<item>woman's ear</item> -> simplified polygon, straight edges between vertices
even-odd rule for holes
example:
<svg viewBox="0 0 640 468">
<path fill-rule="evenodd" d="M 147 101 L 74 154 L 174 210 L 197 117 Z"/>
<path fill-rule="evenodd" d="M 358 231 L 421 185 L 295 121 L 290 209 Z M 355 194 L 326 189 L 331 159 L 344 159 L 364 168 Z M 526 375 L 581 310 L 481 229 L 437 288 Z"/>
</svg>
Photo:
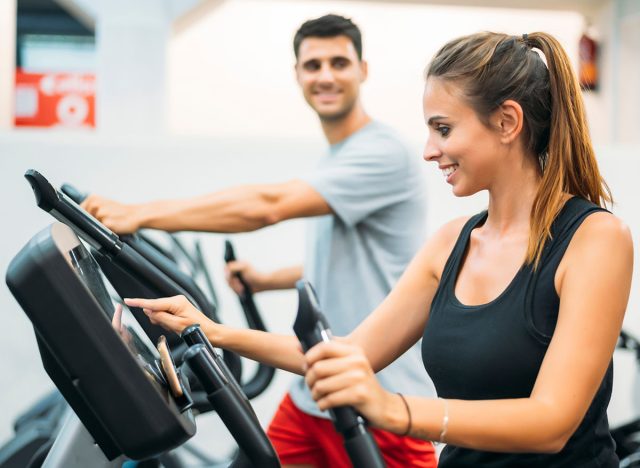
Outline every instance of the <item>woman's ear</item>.
<svg viewBox="0 0 640 468">
<path fill-rule="evenodd" d="M 524 116 L 522 108 L 518 102 L 509 99 L 503 102 L 494 112 L 491 119 L 493 126 L 498 130 L 502 144 L 509 144 L 514 142 L 519 137 L 522 132 L 524 121 Z"/>
</svg>

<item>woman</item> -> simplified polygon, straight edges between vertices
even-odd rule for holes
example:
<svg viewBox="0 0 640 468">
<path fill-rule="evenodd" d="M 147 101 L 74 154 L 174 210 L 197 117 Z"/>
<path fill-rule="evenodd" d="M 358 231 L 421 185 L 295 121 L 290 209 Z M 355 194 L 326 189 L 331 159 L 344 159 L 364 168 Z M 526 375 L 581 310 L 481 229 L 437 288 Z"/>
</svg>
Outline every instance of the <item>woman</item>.
<svg viewBox="0 0 640 468">
<path fill-rule="evenodd" d="M 542 32 L 518 37 L 482 32 L 451 41 L 438 52 L 427 70 L 423 105 L 429 132 L 424 159 L 437 163 L 457 197 L 489 190 L 488 211 L 444 225 L 423 247 L 387 299 L 346 339 L 318 345 L 302 356 L 293 337 L 255 337 L 257 332 L 230 329 L 207 321 L 183 298 L 126 301 L 130 306 L 143 306 L 153 322 L 177 331 L 199 321 L 214 344 L 295 372 L 304 373 L 320 409 L 352 404 L 372 425 L 394 432 L 447 443 L 440 460 L 440 467 L 478 466 L 507 467 L 534 466 L 609 467 L 618 466 L 605 415 L 612 384 L 611 359 L 625 311 L 631 283 L 633 250 L 629 229 L 601 206 L 612 198 L 598 170 L 587 127 L 580 91 L 565 52 L 554 38 Z M 427 399 L 387 393 L 376 383 L 373 372 L 385 367 L 422 337 L 424 365 L 436 385 L 440 399 Z"/>
</svg>

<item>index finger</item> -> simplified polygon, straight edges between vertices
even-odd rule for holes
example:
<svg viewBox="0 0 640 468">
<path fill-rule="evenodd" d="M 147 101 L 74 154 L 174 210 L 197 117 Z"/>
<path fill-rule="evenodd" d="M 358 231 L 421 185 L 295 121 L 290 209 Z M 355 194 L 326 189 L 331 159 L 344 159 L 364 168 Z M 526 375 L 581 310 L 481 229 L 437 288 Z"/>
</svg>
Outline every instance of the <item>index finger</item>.
<svg viewBox="0 0 640 468">
<path fill-rule="evenodd" d="M 140 308 L 147 309 L 154 311 L 174 311 L 176 307 L 176 301 L 179 296 L 175 296 L 169 297 L 155 299 L 133 298 L 125 298 L 124 301 L 127 306 Z"/>
</svg>

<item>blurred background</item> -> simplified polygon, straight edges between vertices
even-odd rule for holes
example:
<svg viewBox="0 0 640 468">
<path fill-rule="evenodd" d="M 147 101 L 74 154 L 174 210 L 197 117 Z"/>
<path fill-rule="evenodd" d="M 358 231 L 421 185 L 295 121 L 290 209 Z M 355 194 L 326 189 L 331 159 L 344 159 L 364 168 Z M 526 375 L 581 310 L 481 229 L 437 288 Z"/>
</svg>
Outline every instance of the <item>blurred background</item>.
<svg viewBox="0 0 640 468">
<path fill-rule="evenodd" d="M 22 176 L 29 167 L 39 170 L 56 186 L 65 183 L 126 202 L 191 196 L 238 184 L 285 181 L 308 172 L 327 147 L 316 117 L 307 107 L 294 79 L 293 33 L 304 20 L 332 12 L 350 17 L 362 28 L 365 58 L 369 61 L 369 79 L 362 89 L 366 111 L 399 129 L 420 159 L 426 133 L 421 107 L 424 67 L 440 46 L 454 37 L 486 29 L 517 35 L 543 30 L 556 36 L 568 51 L 582 82 L 590 127 L 599 162 L 616 200 L 613 211 L 629 224 L 634 235 L 640 227 L 640 187 L 633 174 L 639 173 L 640 143 L 640 2 L 636 0 L 433 0 L 379 1 L 249 0 L 0 0 L 0 224 L 0 271 L 4 273 L 12 257 L 37 232 L 53 220 L 36 207 L 31 190 Z M 53 387 L 43 370 L 30 323 L 4 285 L 0 289 L 0 312 L 3 328 L 0 351 L 0 444 L 12 435 L 12 420 Z M 300 221 L 292 221 L 256 232 L 232 236 L 239 256 L 266 270 L 302 261 L 304 226 Z M 610 414 L 613 427 L 640 416 L 640 381 L 635 356 L 629 351 L 615 352 L 616 378 Z M 483 193 L 468 199 L 455 199 L 434 166 L 423 165 L 429 191 L 429 233 L 453 217 L 480 211 L 487 201 Z M 222 235 L 200 235 L 221 303 L 223 320 L 242 326 L 238 304 L 223 281 Z M 289 334 L 298 302 L 292 292 L 270 292 L 257 297 L 269 329 Z M 253 401 L 261 420 L 266 425 L 292 377 L 281 371 L 268 391 Z M 224 453 L 231 443 L 214 415 L 199 420 L 198 444 Z M 640 335 L 638 283 L 634 282 L 624 329 Z M 180 237 L 189 243 L 195 234 L 183 233 Z"/>
</svg>

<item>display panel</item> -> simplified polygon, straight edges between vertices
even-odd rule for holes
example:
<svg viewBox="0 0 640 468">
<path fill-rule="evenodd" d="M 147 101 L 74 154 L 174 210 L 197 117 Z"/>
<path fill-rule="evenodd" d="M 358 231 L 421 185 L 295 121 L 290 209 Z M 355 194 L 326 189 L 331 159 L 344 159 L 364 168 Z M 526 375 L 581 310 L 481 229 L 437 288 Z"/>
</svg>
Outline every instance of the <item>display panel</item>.
<svg viewBox="0 0 640 468">
<path fill-rule="evenodd" d="M 114 302 L 106 286 L 107 282 L 100 270 L 97 263 L 82 243 L 68 250 L 65 256 L 75 272 L 94 297 L 111 323 L 114 329 L 150 379 L 162 394 L 166 395 L 167 383 L 161 370 L 160 356 L 155 348 L 126 305 Z"/>
</svg>

